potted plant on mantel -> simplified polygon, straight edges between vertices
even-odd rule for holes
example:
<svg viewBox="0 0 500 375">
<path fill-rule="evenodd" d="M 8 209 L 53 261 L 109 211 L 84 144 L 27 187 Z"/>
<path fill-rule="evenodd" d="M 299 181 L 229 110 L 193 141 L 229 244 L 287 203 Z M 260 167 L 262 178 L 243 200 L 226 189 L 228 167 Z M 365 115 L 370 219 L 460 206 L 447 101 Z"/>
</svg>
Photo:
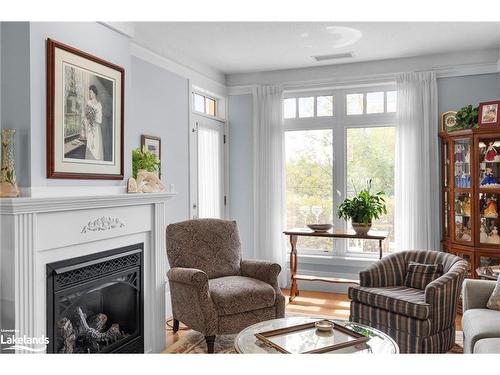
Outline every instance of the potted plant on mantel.
<svg viewBox="0 0 500 375">
<path fill-rule="evenodd" d="M 382 196 L 385 192 L 381 191 L 374 194 L 370 192 L 372 179 L 367 182 L 366 188 L 362 190 L 353 197 L 345 199 L 338 207 L 338 217 L 346 220 L 351 220 L 353 230 L 359 235 L 366 235 L 371 227 L 373 219 L 379 219 L 382 214 L 386 214 L 387 212 L 385 201 Z"/>
<path fill-rule="evenodd" d="M 165 187 L 160 180 L 158 176 L 160 167 L 160 161 L 156 155 L 149 151 L 144 147 L 142 150 L 138 148 L 132 150 L 132 177 L 129 178 L 127 185 L 127 191 L 130 193 L 152 193 L 165 191 Z"/>
</svg>

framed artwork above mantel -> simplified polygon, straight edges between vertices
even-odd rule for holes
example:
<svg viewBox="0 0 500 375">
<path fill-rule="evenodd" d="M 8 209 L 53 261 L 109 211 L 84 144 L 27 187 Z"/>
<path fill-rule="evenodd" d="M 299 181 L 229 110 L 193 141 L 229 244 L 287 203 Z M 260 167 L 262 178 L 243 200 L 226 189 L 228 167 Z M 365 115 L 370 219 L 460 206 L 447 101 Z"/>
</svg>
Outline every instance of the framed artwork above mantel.
<svg viewBox="0 0 500 375">
<path fill-rule="evenodd" d="M 47 40 L 47 178 L 74 179 L 97 179 L 122 180 L 124 176 L 123 158 L 124 144 L 124 68 L 90 54 L 51 39 Z"/>
</svg>

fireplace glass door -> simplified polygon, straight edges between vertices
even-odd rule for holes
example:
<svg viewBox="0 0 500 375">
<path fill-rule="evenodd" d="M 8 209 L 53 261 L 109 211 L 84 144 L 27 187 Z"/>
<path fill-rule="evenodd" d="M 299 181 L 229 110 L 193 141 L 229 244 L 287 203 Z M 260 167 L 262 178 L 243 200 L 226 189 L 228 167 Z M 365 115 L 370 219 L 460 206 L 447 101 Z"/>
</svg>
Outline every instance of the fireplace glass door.
<svg viewBox="0 0 500 375">
<path fill-rule="evenodd" d="M 52 314 L 49 313 L 49 333 L 53 333 L 50 347 L 53 353 L 85 353 L 134 352 L 137 345 L 126 349 L 129 344 L 138 340 L 142 341 L 143 323 L 142 290 L 142 252 L 139 248 L 71 265 L 52 264 L 51 278 L 52 294 L 48 299 L 52 308 Z"/>
</svg>

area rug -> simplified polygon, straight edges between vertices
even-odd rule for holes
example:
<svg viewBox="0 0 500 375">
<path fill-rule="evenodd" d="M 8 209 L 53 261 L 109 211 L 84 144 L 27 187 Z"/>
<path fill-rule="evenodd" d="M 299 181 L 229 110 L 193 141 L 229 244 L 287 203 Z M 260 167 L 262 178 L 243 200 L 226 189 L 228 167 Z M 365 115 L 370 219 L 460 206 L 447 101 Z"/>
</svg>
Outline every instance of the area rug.
<svg viewBox="0 0 500 375">
<path fill-rule="evenodd" d="M 164 353 L 171 354 L 207 354 L 207 349 L 204 336 L 196 331 L 189 330 L 185 332 L 182 338 L 181 338 L 175 343 L 169 346 Z M 216 337 L 215 346 L 215 353 L 220 354 L 236 354 L 234 347 L 234 340 L 237 335 L 221 335 Z M 462 331 L 456 331 L 456 335 L 455 344 L 448 354 L 463 354 L 463 336 Z"/>
</svg>

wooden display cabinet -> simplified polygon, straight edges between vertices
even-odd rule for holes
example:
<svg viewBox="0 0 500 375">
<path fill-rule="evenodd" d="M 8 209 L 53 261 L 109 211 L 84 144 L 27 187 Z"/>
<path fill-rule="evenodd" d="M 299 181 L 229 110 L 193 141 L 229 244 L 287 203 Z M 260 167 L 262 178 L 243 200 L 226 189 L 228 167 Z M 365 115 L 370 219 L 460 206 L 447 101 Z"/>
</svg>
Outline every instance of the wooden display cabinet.
<svg viewBox="0 0 500 375">
<path fill-rule="evenodd" d="M 478 278 L 476 271 L 479 267 L 487 267 L 495 272 L 500 266 L 500 215 L 500 129 L 496 130 L 490 128 L 486 130 L 480 129 L 463 130 L 449 133 L 443 132 L 439 134 L 441 141 L 441 149 L 442 213 L 443 235 L 442 244 L 443 250 L 457 255 L 467 260 L 470 266 L 467 274 L 467 278 Z"/>
</svg>

